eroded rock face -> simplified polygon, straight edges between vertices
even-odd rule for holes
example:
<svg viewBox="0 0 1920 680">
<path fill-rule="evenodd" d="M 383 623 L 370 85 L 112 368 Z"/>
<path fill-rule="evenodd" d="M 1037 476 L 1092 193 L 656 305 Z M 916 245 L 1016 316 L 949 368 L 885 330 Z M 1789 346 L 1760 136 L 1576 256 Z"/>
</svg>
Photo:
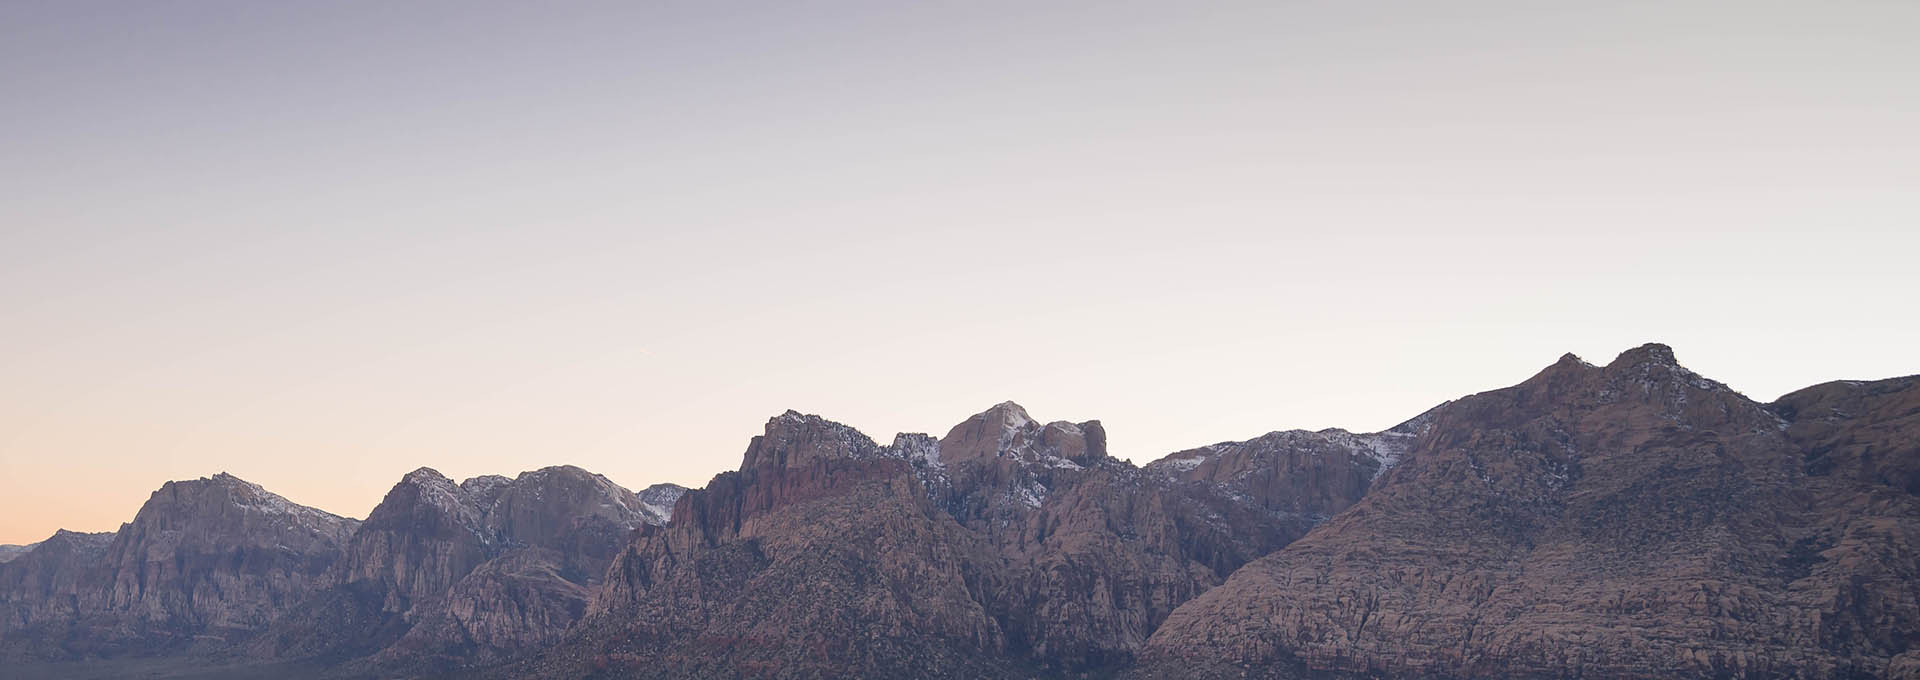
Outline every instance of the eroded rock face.
<svg viewBox="0 0 1920 680">
<path fill-rule="evenodd" d="M 258 630 L 313 590 L 359 522 L 294 503 L 231 475 L 221 474 L 208 479 L 167 483 L 151 497 L 132 522 L 118 531 L 105 559 L 112 565 L 113 578 L 106 604 L 108 611 L 128 613 L 143 621 L 172 624 L 195 630 Z"/>
<path fill-rule="evenodd" d="M 640 491 L 636 495 L 642 504 L 642 509 L 653 518 L 648 521 L 649 524 L 664 525 L 671 517 L 673 509 L 680 497 L 689 490 L 677 484 L 664 483 L 650 486 Z"/>
<path fill-rule="evenodd" d="M 1521 385 L 1465 398 L 1438 409 L 1406 459 L 1359 502 L 1300 540 L 1239 570 L 1225 584 L 1180 607 L 1150 639 L 1138 677 L 1302 677 L 1308 673 L 1417 677 L 1884 677 L 1911 660 L 1915 509 L 1912 493 L 1896 488 L 1901 464 L 1852 464 L 1877 442 L 1913 441 L 1909 386 L 1825 390 L 1791 397 L 1769 409 L 1679 366 L 1665 346 L 1651 345 L 1627 352 L 1603 369 L 1569 356 Z M 1804 468 L 1829 456 L 1835 474 L 1814 478 Z M 1911 460 L 1911 446 L 1884 451 Z"/>
<path fill-rule="evenodd" d="M 30 552 L 38 543 L 25 545 L 0 545 L 0 564 L 3 564 Z"/>
<path fill-rule="evenodd" d="M 283 619 L 255 649 L 278 658 L 369 658 L 368 663 L 391 672 L 425 672 L 498 662 L 518 651 L 550 643 L 583 614 L 588 597 L 633 529 L 662 519 L 633 493 L 600 476 L 575 467 L 559 466 L 524 473 L 514 478 L 480 476 L 458 483 L 426 467 L 404 476 L 349 541 L 325 591 L 317 594 L 300 615 Z"/>
<path fill-rule="evenodd" d="M 1023 462 L 1063 466 L 1067 463 L 1082 465 L 1106 458 L 1106 437 L 1104 429 L 1097 420 L 1076 424 L 1063 421 L 1041 424 L 1029 416 L 1023 407 L 1010 401 L 1001 403 L 951 428 L 947 435 L 938 440 L 938 460 L 944 465 L 990 458 L 1011 458 Z"/>
<path fill-rule="evenodd" d="M 1145 466 L 1150 471 L 1185 481 L 1206 482 L 1220 485 L 1266 509 L 1299 514 L 1321 521 L 1356 503 L 1369 489 L 1374 480 L 1397 463 L 1410 450 L 1418 433 L 1404 430 L 1360 435 L 1334 429 L 1312 432 L 1296 430 L 1275 432 L 1242 442 L 1228 442 L 1172 454 Z"/>
<path fill-rule="evenodd" d="M 65 655 L 55 649 L 65 630 L 83 615 L 99 612 L 104 604 L 104 588 L 110 573 L 104 560 L 114 536 L 113 532 L 83 533 L 62 530 L 0 567 L 0 633 L 0 653 L 16 656 L 60 658 Z M 50 633 L 34 630 L 53 628 Z"/>
<path fill-rule="evenodd" d="M 592 673 L 670 677 L 824 677 L 913 672 L 929 677 L 978 677 L 999 672 L 1004 638 L 978 601 L 991 556 L 979 542 L 934 510 L 909 461 L 844 425 L 791 412 L 770 420 L 764 433 L 749 445 L 741 471 L 726 473 L 680 499 L 668 526 L 646 528 L 616 560 L 579 636 L 524 671 L 544 677 L 579 677 Z"/>
<path fill-rule="evenodd" d="M 409 611 L 416 600 L 432 599 L 448 591 L 462 577 L 494 554 L 497 538 L 484 523 L 481 509 L 465 489 L 435 470 L 423 468 L 407 474 L 372 511 L 359 530 L 352 537 L 331 577 L 336 584 L 367 582 L 383 585 L 386 594 L 381 607 L 392 614 Z M 497 493 L 498 489 L 487 483 L 481 488 Z"/>
<path fill-rule="evenodd" d="M 1790 423 L 1785 434 L 1799 449 L 1812 511 L 1780 564 L 1790 582 L 1790 599 L 1801 618 L 1812 611 L 1817 625 L 1797 629 L 1837 657 L 1854 656 L 1853 666 L 1873 671 L 1880 657 L 1889 656 L 1883 677 L 1920 678 L 1920 376 L 1870 382 L 1850 381 L 1824 384 L 1786 395 L 1769 406 Z"/>
<path fill-rule="evenodd" d="M 1803 470 L 1814 477 L 1834 476 L 1873 488 L 1901 490 L 1910 495 L 1920 495 L 1920 440 L 1914 436 L 1920 429 L 1920 376 L 1876 381 L 1836 381 L 1803 389 L 1781 397 L 1769 407 L 1791 423 L 1787 434 L 1804 452 Z"/>
<path fill-rule="evenodd" d="M 318 587 L 357 522 L 293 503 L 244 480 L 223 473 L 214 477 L 168 483 L 154 493 L 132 521 L 113 534 L 60 533 L 0 568 L 0 598 L 12 611 L 0 631 L 15 639 L 39 639 L 52 647 L 27 656 L 51 658 L 102 653 L 152 651 L 203 640 L 247 635 L 264 627 Z"/>
<path fill-rule="evenodd" d="M 1104 430 L 1098 422 L 1041 424 L 1009 401 L 964 421 L 942 438 L 903 433 L 885 447 L 843 424 L 792 412 L 774 418 L 749 446 L 739 471 L 718 476 L 704 489 L 687 492 L 666 527 L 649 528 L 617 559 L 578 636 L 545 656 L 526 671 L 556 678 L 601 671 L 611 676 L 734 677 L 903 676 L 990 677 L 1059 671 L 1098 671 L 1123 665 L 1174 608 L 1223 580 L 1233 569 L 1302 535 L 1314 521 L 1302 513 L 1261 508 L 1224 485 L 1149 473 L 1106 455 Z M 1348 473 L 1368 480 L 1373 466 Z"/>
<path fill-rule="evenodd" d="M 1221 485 L 1189 482 L 1146 472 L 1106 455 L 1105 432 L 1099 422 L 1040 424 L 1010 401 L 966 420 L 937 442 L 938 465 L 928 483 L 937 506 L 995 550 L 1001 567 L 983 603 L 1006 632 L 1010 657 L 1039 668 L 1080 672 L 1114 668 L 1125 663 L 1174 607 L 1221 582 L 1233 569 L 1304 534 L 1313 520 L 1303 515 L 1260 508 Z"/>
<path fill-rule="evenodd" d="M 134 521 L 112 534 L 61 533 L 0 564 L 0 660 L 203 650 L 221 640 L 219 654 L 309 660 L 345 676 L 539 678 L 931 677 L 1352 678 L 1920 677 L 1920 379 L 1826 383 L 1760 405 L 1678 365 L 1667 347 L 1649 344 L 1599 368 L 1570 355 L 1522 384 L 1453 401 L 1383 433 L 1284 431 L 1175 453 L 1140 468 L 1108 456 L 1100 422 L 1040 422 L 1009 401 L 963 421 L 942 437 L 903 433 L 884 446 L 843 424 L 790 411 L 770 420 L 733 470 L 695 491 L 661 484 L 634 494 L 586 471 L 566 466 L 456 482 L 427 468 L 405 476 L 362 524 L 299 507 L 227 475 L 164 486 Z"/>
</svg>

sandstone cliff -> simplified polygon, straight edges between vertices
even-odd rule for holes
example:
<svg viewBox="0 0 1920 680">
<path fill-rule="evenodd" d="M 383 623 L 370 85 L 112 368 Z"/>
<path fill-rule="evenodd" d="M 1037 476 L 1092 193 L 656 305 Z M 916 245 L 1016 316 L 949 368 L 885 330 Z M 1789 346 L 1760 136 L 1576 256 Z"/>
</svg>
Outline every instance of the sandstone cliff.
<svg viewBox="0 0 1920 680">
<path fill-rule="evenodd" d="M 732 471 L 695 490 L 659 484 L 636 494 L 584 470 L 565 466 L 456 482 L 428 468 L 404 476 L 362 523 L 302 507 L 227 475 L 166 485 L 117 533 L 61 533 L 0 560 L 0 661 L 155 655 L 344 677 L 635 678 L 1032 677 L 1245 678 L 1920 678 L 1920 378 L 1824 383 L 1761 405 L 1679 365 L 1667 347 L 1648 344 L 1598 368 L 1570 355 L 1519 385 L 1453 400 L 1382 433 L 1284 431 L 1177 452 L 1141 467 L 1109 457 L 1101 422 L 1040 422 L 1014 402 L 1000 403 L 936 436 L 905 433 L 882 445 L 849 426 L 791 411 L 771 419 Z"/>
<path fill-rule="evenodd" d="M 36 643 L 41 650 L 26 656 L 60 658 L 163 650 L 251 635 L 285 612 L 316 588 L 358 522 L 294 503 L 224 472 L 211 478 L 167 483 L 151 495 L 132 521 L 113 534 L 84 535 L 62 532 L 17 559 L 0 566 L 0 602 L 6 602 L 10 614 L 0 627 L 9 648 Z"/>
<path fill-rule="evenodd" d="M 663 519 L 635 494 L 602 477 L 575 467 L 559 465 L 512 477 L 483 476 L 456 483 L 432 469 L 415 470 L 397 483 L 345 545 L 324 589 L 252 645 L 254 653 L 284 659 L 362 660 L 351 665 L 396 673 L 433 672 L 501 662 L 516 652 L 552 643 L 584 613 L 590 595 L 633 529 Z"/>
<path fill-rule="evenodd" d="M 856 676 L 993 677 L 1056 672 L 1103 672 L 1123 666 L 1173 608 L 1216 585 L 1237 567 L 1302 535 L 1331 507 L 1275 489 L 1256 503 L 1230 485 L 1150 473 L 1106 455 L 1106 432 L 1098 421 L 1041 423 L 1009 401 L 965 420 L 940 438 L 904 433 L 886 446 L 845 425 L 792 411 L 772 419 L 745 452 L 741 467 L 684 496 L 665 527 L 645 528 L 615 562 L 587 617 L 570 640 L 516 671 L 561 678 L 595 673 L 609 677 L 811 677 Z M 1372 455 L 1326 461 L 1340 479 L 1368 480 L 1381 463 Z"/>
<path fill-rule="evenodd" d="M 1315 674 L 1400 677 L 1894 677 L 1911 673 L 1916 572 L 1916 504 L 1911 490 L 1900 486 L 1915 459 L 1916 424 L 1912 381 L 1820 387 L 1767 408 L 1678 365 L 1667 347 L 1648 344 L 1598 368 L 1570 356 L 1518 386 L 1463 398 L 1438 410 L 1410 453 L 1358 503 L 1301 540 L 1236 572 L 1226 583 L 1178 609 L 1150 640 L 1138 677 L 1304 677 Z"/>
</svg>

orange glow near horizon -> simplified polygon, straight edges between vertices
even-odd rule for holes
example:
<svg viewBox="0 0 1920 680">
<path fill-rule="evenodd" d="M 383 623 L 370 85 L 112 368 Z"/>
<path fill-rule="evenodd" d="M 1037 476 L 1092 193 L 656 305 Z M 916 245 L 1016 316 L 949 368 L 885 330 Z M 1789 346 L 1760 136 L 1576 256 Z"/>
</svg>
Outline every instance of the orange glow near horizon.
<svg viewBox="0 0 1920 680">
<path fill-rule="evenodd" d="M 1570 350 L 1598 363 L 1645 341 L 1670 343 L 1687 366 L 1763 400 L 1820 381 L 1918 373 L 1920 125 L 1918 5 L 1851 3 L 1740 8 L 1681 2 L 1563 8 L 1418 2 L 1387 10 L 1338 3 L 867 7 L 617 6 L 594 10 L 483 2 L 445 8 L 291 4 L 248 7 L 41 3 L 0 9 L 0 78 L 10 96 L 0 143 L 0 544 L 38 541 L 57 529 L 113 530 L 164 481 L 230 472 L 301 503 L 360 518 L 404 472 L 426 465 L 458 478 L 574 463 L 633 489 L 664 481 L 696 486 L 732 466 L 768 417 L 790 408 L 843 421 L 883 441 L 899 430 L 935 432 L 1008 398 L 1045 420 L 1103 420 L 1115 454 L 1141 463 L 1175 450 L 1287 428 L 1381 430 L 1446 399 L 1519 381 Z"/>
</svg>

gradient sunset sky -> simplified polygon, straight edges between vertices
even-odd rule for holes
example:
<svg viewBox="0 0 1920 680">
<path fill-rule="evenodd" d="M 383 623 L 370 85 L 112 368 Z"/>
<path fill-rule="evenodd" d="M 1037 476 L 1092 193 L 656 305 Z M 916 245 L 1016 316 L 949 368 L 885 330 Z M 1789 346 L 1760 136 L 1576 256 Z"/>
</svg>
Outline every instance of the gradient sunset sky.
<svg viewBox="0 0 1920 680">
<path fill-rule="evenodd" d="M 1761 401 L 1816 382 L 1920 373 L 1920 2 L 570 3 L 565 2 L 0 2 L 0 544 L 38 541 L 60 527 L 101 532 L 127 520 L 161 482 L 229 471 L 307 505 L 361 518 L 405 471 L 428 465 L 457 478 L 576 463 L 634 489 L 665 480 L 695 486 L 732 466 L 768 417 L 790 408 L 836 418 L 885 442 L 897 431 L 936 432 L 1007 398 L 1044 420 L 1103 419 L 1115 454 L 1141 463 L 1178 449 L 1289 428 L 1380 430 L 1449 398 L 1517 382 L 1570 350 L 1598 363 L 1648 340 L 1673 344 L 1682 362 Z"/>
</svg>

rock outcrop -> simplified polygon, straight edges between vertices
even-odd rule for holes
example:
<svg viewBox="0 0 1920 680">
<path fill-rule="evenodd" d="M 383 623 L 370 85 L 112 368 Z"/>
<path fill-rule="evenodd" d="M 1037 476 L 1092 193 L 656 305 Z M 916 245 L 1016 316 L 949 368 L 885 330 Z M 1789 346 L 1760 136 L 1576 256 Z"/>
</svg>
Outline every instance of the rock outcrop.
<svg viewBox="0 0 1920 680">
<path fill-rule="evenodd" d="M 32 550 L 38 543 L 23 545 L 0 545 L 0 565 L 24 555 Z"/>
<path fill-rule="evenodd" d="M 1359 502 L 1300 540 L 1237 571 L 1225 584 L 1180 607 L 1151 638 L 1136 677 L 1579 677 L 1824 678 L 1904 676 L 1913 664 L 1917 543 L 1915 497 L 1900 484 L 1915 459 L 1916 423 L 1912 381 L 1824 386 L 1790 396 L 1770 409 L 1681 367 L 1663 345 L 1628 350 L 1605 368 L 1569 356 L 1518 386 L 1463 398 L 1437 410 L 1404 461 Z"/>
<path fill-rule="evenodd" d="M 1010 401 L 967 419 L 940 438 L 903 433 L 884 446 L 846 425 L 792 411 L 773 418 L 748 447 L 740 467 L 683 496 L 666 526 L 645 528 L 619 557 L 576 636 L 520 670 L 545 677 L 660 675 L 675 677 L 788 677 L 857 676 L 987 677 L 1054 672 L 1107 672 L 1124 664 L 1173 608 L 1222 581 L 1233 569 L 1300 536 L 1316 521 L 1273 492 L 1274 508 L 1251 502 L 1229 485 L 1147 472 L 1106 455 L 1106 434 L 1098 421 L 1040 423 Z M 1365 457 L 1347 475 L 1369 480 L 1379 461 Z"/>
<path fill-rule="evenodd" d="M 0 663 L 18 659 L 63 659 L 71 656 L 70 647 L 88 648 L 92 637 L 81 623 L 83 619 L 101 612 L 109 572 L 103 559 L 115 535 L 111 532 L 83 533 L 61 530 L 0 567 Z"/>
<path fill-rule="evenodd" d="M 224 472 L 211 478 L 167 483 L 154 493 L 132 521 L 110 535 L 62 532 L 0 568 L 0 594 L 14 611 L 0 630 L 10 639 L 39 638 L 64 650 L 47 657 L 162 650 L 252 633 L 263 628 L 317 588 L 358 522 L 294 503 Z"/>
<path fill-rule="evenodd" d="M 791 412 L 772 419 L 747 448 L 740 471 L 725 473 L 680 498 L 666 527 L 646 527 L 615 561 L 580 635 L 523 670 L 544 677 L 651 675 L 663 677 L 824 677 L 918 668 L 928 677 L 974 677 L 998 672 L 1004 637 L 977 601 L 991 558 L 985 547 L 933 508 L 909 461 L 845 425 Z"/>
<path fill-rule="evenodd" d="M 1223 443 L 1174 453 L 1146 465 L 1145 470 L 1182 480 L 1218 484 L 1266 509 L 1298 514 L 1322 521 L 1354 504 L 1368 492 L 1374 480 L 1396 465 L 1411 449 L 1426 421 L 1417 419 L 1383 432 L 1359 435 L 1338 429 L 1277 431 L 1245 441 Z"/>
<path fill-rule="evenodd" d="M 996 405 L 937 436 L 904 432 L 885 445 L 846 425 L 790 411 L 770 419 L 732 470 L 693 490 L 663 483 L 636 494 L 588 471 L 566 466 L 456 482 L 426 467 L 404 476 L 362 523 L 302 507 L 228 475 L 166 485 L 117 533 L 61 533 L 0 560 L 0 662 L 147 655 L 212 661 L 292 679 L 289 669 L 338 677 L 673 678 L 1505 678 L 1920 678 L 1920 377 L 1819 384 L 1762 405 L 1679 365 L 1668 347 L 1647 344 L 1600 368 L 1569 355 L 1521 384 L 1448 402 L 1383 433 L 1283 431 L 1174 453 L 1141 467 L 1110 457 L 1100 422 L 1040 422 L 1012 401 Z"/>
<path fill-rule="evenodd" d="M 642 509 L 652 517 L 648 524 L 665 524 L 671 517 L 673 509 L 680 497 L 689 490 L 677 484 L 663 483 L 649 486 L 636 493 L 642 505 Z"/>
<path fill-rule="evenodd" d="M 328 575 L 329 586 L 253 646 L 256 653 L 289 659 L 356 659 L 387 672 L 432 672 L 501 662 L 514 653 L 553 642 L 584 613 L 591 593 L 634 529 L 664 519 L 635 494 L 598 475 L 569 465 L 526 472 L 515 478 L 481 476 L 458 483 L 427 467 L 408 474 L 393 488 L 346 543 L 340 559 Z"/>
</svg>

